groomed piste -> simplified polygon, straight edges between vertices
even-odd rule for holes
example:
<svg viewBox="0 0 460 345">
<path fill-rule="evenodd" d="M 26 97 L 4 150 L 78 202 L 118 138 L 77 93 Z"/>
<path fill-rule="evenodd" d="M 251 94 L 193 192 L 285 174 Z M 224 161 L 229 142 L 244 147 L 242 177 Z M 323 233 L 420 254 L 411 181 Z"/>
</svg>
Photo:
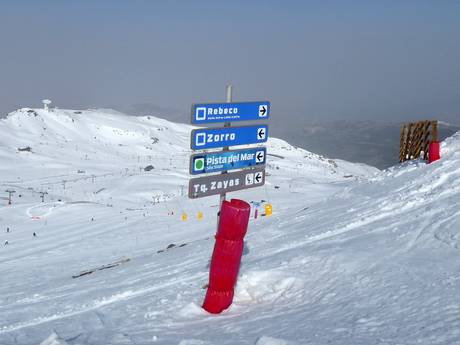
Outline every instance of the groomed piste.
<svg viewBox="0 0 460 345">
<path fill-rule="evenodd" d="M 441 143 L 441 159 L 431 164 L 420 161 L 407 162 L 383 171 L 364 165 L 329 159 L 292 146 L 281 139 L 269 139 L 267 146 L 267 181 L 265 187 L 229 194 L 252 204 L 252 208 L 233 305 L 218 316 L 205 312 L 201 307 L 205 296 L 215 232 L 218 197 L 195 200 L 187 199 L 188 163 L 191 126 L 174 123 L 155 117 L 135 117 L 109 110 L 45 110 L 25 108 L 14 112 L 0 122 L 0 245 L 0 345 L 68 344 L 72 345 L 121 344 L 229 345 L 238 344 L 274 345 L 289 344 L 454 344 L 460 341 L 460 133 Z M 273 216 L 254 219 L 255 204 L 273 204 Z M 8 189 L 14 190 L 12 205 L 8 205 Z"/>
</svg>

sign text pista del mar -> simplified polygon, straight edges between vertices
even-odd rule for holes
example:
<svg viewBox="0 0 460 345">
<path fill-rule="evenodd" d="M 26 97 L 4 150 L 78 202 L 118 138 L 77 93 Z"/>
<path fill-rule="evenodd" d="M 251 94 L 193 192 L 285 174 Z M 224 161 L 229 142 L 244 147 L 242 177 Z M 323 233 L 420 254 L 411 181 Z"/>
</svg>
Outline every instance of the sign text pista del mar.
<svg viewBox="0 0 460 345">
<path fill-rule="evenodd" d="M 266 149 L 263 147 L 259 148 L 255 148 L 236 150 L 197 154 L 192 155 L 190 161 L 190 174 L 194 175 L 208 173 L 231 170 L 246 168 L 265 164 L 266 158 Z"/>
</svg>

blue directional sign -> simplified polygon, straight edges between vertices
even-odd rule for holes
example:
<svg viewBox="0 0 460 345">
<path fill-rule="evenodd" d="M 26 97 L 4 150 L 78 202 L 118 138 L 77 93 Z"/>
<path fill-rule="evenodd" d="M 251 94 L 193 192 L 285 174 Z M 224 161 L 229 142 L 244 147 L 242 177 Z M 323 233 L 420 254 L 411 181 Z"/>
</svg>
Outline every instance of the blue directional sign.
<svg viewBox="0 0 460 345">
<path fill-rule="evenodd" d="M 254 120 L 264 120 L 269 118 L 270 114 L 270 102 L 266 101 L 261 101 L 259 102 L 222 103 L 193 104 L 191 113 L 192 117 L 191 124 L 202 124 L 218 122 L 251 121 Z"/>
<path fill-rule="evenodd" d="M 217 172 L 245 168 L 253 166 L 264 165 L 266 161 L 266 150 L 265 146 L 260 148 L 256 148 L 237 150 L 225 151 L 192 155 L 190 161 L 190 174 L 195 175 L 200 174 Z"/>
<path fill-rule="evenodd" d="M 225 127 L 219 128 L 204 128 L 192 130 L 191 137 L 191 149 L 198 150 L 230 146 L 254 144 L 266 142 L 268 138 L 268 125 L 259 125 L 257 126 Z"/>
</svg>

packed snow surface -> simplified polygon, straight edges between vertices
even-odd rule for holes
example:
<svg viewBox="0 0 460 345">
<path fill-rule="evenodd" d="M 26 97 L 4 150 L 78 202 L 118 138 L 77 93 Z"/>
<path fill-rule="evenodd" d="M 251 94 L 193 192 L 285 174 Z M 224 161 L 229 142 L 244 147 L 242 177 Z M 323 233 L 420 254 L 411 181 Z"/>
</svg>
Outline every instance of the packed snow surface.
<svg viewBox="0 0 460 345">
<path fill-rule="evenodd" d="M 232 344 L 279 345 L 290 344 L 460 344 L 460 133 L 442 143 L 442 159 L 430 165 L 415 161 L 382 171 L 363 165 L 328 159 L 290 145 L 280 139 L 270 139 L 268 145 L 267 184 L 263 187 L 229 194 L 252 203 L 253 208 L 233 306 L 219 315 L 209 315 L 201 307 L 208 278 L 208 266 L 214 243 L 218 196 L 195 200 L 187 199 L 189 143 L 190 126 L 172 123 L 155 117 L 132 117 L 109 110 L 54 110 L 50 112 L 29 108 L 16 111 L 0 122 L 0 176 L 2 205 L 0 209 L 0 344 L 70 344 L 166 344 L 189 345 Z M 273 216 L 262 218 L 263 204 L 273 204 Z M 10 206 L 6 190 L 14 191 Z M 253 213 L 258 206 L 260 215 L 256 220 Z M 203 221 L 196 218 L 199 211 L 204 213 Z"/>
</svg>

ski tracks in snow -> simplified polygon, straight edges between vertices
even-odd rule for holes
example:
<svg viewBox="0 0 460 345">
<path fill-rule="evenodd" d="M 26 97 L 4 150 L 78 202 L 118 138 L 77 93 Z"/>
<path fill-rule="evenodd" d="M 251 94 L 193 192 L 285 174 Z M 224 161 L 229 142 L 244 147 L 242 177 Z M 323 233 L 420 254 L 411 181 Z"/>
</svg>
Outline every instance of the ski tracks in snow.
<svg viewBox="0 0 460 345">
<path fill-rule="evenodd" d="M 63 202 L 54 202 L 50 203 L 44 203 L 33 206 L 28 208 L 26 211 L 27 216 L 33 219 L 38 218 L 44 218 L 49 216 L 56 208 L 61 207 L 66 204 Z"/>
</svg>

